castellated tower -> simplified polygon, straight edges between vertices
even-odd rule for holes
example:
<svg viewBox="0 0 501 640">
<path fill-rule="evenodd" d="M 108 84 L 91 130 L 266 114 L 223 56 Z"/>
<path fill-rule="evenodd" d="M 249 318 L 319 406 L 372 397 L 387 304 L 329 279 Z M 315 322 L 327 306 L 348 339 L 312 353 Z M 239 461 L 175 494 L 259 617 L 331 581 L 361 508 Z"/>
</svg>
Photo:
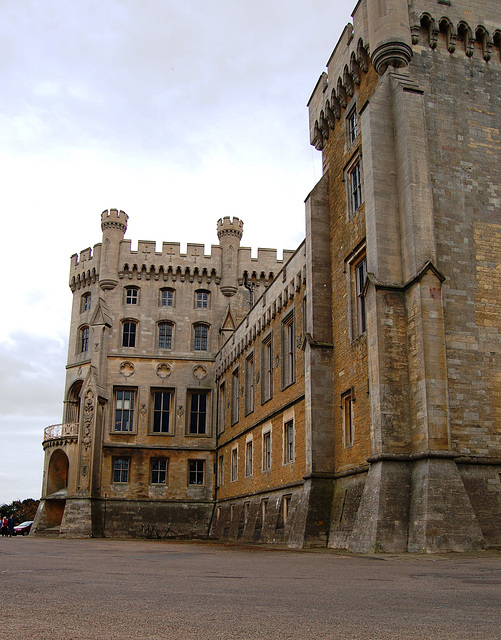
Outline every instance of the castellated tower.
<svg viewBox="0 0 501 640">
<path fill-rule="evenodd" d="M 127 215 L 115 209 L 102 213 L 102 242 L 71 257 L 70 282 L 73 298 L 62 424 L 46 428 L 43 491 L 33 532 L 73 536 L 196 537 L 211 535 L 224 540 L 345 548 L 357 552 L 439 552 L 501 547 L 501 309 L 499 305 L 501 248 L 501 136 L 501 5 L 499 0 L 359 0 L 309 100 L 310 141 L 322 154 L 323 176 L 306 198 L 306 238 L 294 252 L 259 249 L 254 259 L 250 248 L 240 246 L 244 223 L 237 217 L 217 221 L 218 241 L 206 255 L 203 244 L 188 243 L 185 254 L 176 242 L 139 241 L 135 249 L 125 237 Z"/>
<path fill-rule="evenodd" d="M 283 265 L 275 250 L 259 249 L 255 259 L 248 248 L 240 248 L 243 224 L 238 218 L 219 220 L 217 227 L 220 244 L 212 245 L 210 254 L 205 253 L 203 244 L 188 243 L 186 253 L 182 253 L 178 242 L 163 242 L 158 252 L 154 241 L 139 241 L 135 250 L 125 238 L 128 214 L 115 208 L 101 213 L 102 242 L 71 257 L 69 282 L 73 297 L 64 404 L 63 424 L 46 428 L 44 436 L 45 462 L 42 500 L 34 530 L 73 536 L 127 535 L 184 536 L 206 536 L 213 508 L 218 392 L 215 385 L 214 360 L 221 344 L 231 338 L 240 320 L 249 312 L 249 292 L 242 284 L 247 273 L 256 289 L 265 290 Z M 293 252 L 284 252 L 286 260 Z"/>
<path fill-rule="evenodd" d="M 222 249 L 222 271 L 221 292 L 226 296 L 230 297 L 236 294 L 238 287 L 238 262 L 240 243 L 243 231 L 243 223 L 238 217 L 224 217 L 223 219 L 219 219 L 217 225 L 217 233 Z"/>
<path fill-rule="evenodd" d="M 408 0 L 367 0 L 367 20 L 369 28 L 369 41 L 371 45 L 371 61 L 378 74 L 383 74 L 388 67 L 399 68 L 407 66 L 411 60 L 412 54 L 411 41 L 409 23 Z"/>
<path fill-rule="evenodd" d="M 102 211 L 101 218 L 101 228 L 103 233 L 102 240 L 102 248 L 99 283 L 103 291 L 113 289 L 117 286 L 118 282 L 117 276 L 120 242 L 123 238 L 127 229 L 128 216 L 125 212 L 114 209 Z"/>
</svg>

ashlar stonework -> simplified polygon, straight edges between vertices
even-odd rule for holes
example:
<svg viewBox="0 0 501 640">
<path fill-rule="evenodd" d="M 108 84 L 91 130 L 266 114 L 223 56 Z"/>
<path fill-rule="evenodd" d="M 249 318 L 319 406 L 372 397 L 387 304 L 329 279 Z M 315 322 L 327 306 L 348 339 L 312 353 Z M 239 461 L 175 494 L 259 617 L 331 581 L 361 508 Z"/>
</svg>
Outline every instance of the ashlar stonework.
<svg viewBox="0 0 501 640">
<path fill-rule="evenodd" d="M 275 250 L 259 249 L 257 259 L 240 244 L 244 226 L 237 217 L 218 221 L 219 243 L 205 256 L 202 244 L 189 244 L 185 255 L 176 243 L 139 242 L 136 252 L 124 238 L 128 215 L 116 209 L 102 212 L 102 242 L 72 257 L 70 275 L 73 303 L 63 423 L 44 430 L 45 462 L 42 499 L 35 523 L 36 534 L 74 536 L 212 537 L 231 541 L 279 543 L 292 547 L 327 546 L 362 552 L 459 551 L 501 546 L 501 314 L 500 299 L 501 4 L 471 0 L 360 0 L 309 100 L 310 142 L 322 153 L 323 175 L 306 199 L 306 239 L 279 261 Z"/>
</svg>

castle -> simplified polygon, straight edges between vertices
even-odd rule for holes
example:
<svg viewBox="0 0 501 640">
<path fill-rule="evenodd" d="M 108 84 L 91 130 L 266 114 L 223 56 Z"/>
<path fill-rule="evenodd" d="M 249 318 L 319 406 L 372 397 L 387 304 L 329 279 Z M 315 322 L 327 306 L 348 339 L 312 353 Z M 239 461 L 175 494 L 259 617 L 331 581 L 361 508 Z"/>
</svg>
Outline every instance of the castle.
<svg viewBox="0 0 501 640">
<path fill-rule="evenodd" d="M 206 257 L 202 245 L 189 244 L 184 256 L 176 243 L 164 243 L 160 253 L 153 242 L 140 241 L 136 252 L 124 238 L 128 215 L 116 210 L 102 212 L 102 242 L 72 258 L 70 278 L 73 299 L 63 423 L 44 430 L 45 463 L 41 504 L 34 525 L 37 534 L 53 532 L 68 536 L 212 537 L 224 540 L 279 542 L 291 547 L 326 546 L 361 551 L 440 551 L 481 549 L 501 546 L 501 305 L 500 126 L 501 110 L 501 5 L 491 0 L 360 0 L 309 100 L 310 142 L 322 153 L 323 175 L 306 200 L 306 241 L 279 261 L 274 250 L 259 250 L 257 259 L 240 244 L 244 225 L 237 217 L 218 220 L 218 243 Z"/>
</svg>

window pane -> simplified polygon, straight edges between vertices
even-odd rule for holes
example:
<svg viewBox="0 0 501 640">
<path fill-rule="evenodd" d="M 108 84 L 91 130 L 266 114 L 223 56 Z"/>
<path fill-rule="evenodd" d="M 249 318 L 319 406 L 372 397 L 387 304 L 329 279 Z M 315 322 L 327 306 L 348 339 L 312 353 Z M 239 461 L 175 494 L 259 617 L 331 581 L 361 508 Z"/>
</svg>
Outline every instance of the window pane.
<svg viewBox="0 0 501 640">
<path fill-rule="evenodd" d="M 118 390 L 116 393 L 115 418 L 115 431 L 133 431 L 134 400 L 135 391 Z"/>
<path fill-rule="evenodd" d="M 196 485 L 204 485 L 204 460 L 193 460 L 189 462 L 189 484 Z"/>
<path fill-rule="evenodd" d="M 136 331 L 136 323 L 132 322 L 125 322 L 123 325 L 123 337 L 122 346 L 127 347 L 135 347 Z"/>
<path fill-rule="evenodd" d="M 127 288 L 126 291 L 126 304 L 137 304 L 138 300 L 138 290 L 134 288 Z"/>
<path fill-rule="evenodd" d="M 208 327 L 204 325 L 195 325 L 195 340 L 194 349 L 198 351 L 206 351 L 207 347 Z"/>
<path fill-rule="evenodd" d="M 208 308 L 209 293 L 205 292 L 197 292 L 196 295 L 196 308 Z"/>
<path fill-rule="evenodd" d="M 171 392 L 155 392 L 154 395 L 153 428 L 153 432 L 158 433 L 169 433 L 170 421 Z"/>
<path fill-rule="evenodd" d="M 203 393 L 191 393 L 190 410 L 189 433 L 196 434 L 206 434 L 207 403 L 207 394 Z"/>
<path fill-rule="evenodd" d="M 172 343 L 172 325 L 169 323 L 159 323 L 159 339 L 158 348 L 171 349 Z"/>
<path fill-rule="evenodd" d="M 161 305 L 164 306 L 173 306 L 174 291 L 170 290 L 162 290 L 161 293 Z"/>
</svg>

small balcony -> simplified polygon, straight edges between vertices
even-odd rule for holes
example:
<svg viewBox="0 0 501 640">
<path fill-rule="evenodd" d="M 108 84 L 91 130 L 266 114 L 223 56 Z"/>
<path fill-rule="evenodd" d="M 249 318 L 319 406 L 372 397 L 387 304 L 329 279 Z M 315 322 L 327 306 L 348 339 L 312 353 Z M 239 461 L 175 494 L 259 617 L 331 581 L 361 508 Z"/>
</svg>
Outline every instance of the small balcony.
<svg viewBox="0 0 501 640">
<path fill-rule="evenodd" d="M 78 435 L 79 427 L 78 423 L 66 423 L 64 424 L 52 425 L 45 428 L 44 433 L 43 444 L 44 448 L 48 446 L 53 446 L 56 444 L 65 444 L 72 441 L 76 442 L 78 439 Z"/>
</svg>

